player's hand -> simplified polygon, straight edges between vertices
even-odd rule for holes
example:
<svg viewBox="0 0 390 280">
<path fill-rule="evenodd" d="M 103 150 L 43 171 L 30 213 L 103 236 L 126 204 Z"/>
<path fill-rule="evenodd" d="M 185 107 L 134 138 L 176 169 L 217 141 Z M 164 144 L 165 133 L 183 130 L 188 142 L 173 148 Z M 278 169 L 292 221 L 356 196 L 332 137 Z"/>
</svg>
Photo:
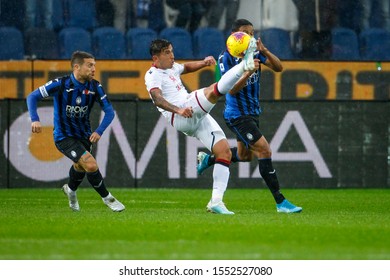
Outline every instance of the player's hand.
<svg viewBox="0 0 390 280">
<path fill-rule="evenodd" d="M 99 141 L 101 137 L 98 133 L 94 132 L 93 132 L 90 137 L 89 139 L 91 143 L 95 143 Z"/>
<path fill-rule="evenodd" d="M 39 133 L 43 130 L 42 129 L 40 121 L 34 121 L 35 122 L 32 122 L 31 126 L 33 134 L 34 133 Z"/>
<path fill-rule="evenodd" d="M 180 108 L 178 112 L 178 114 L 185 118 L 191 118 L 193 114 L 193 110 L 192 107 L 187 107 L 185 108 Z"/>
<path fill-rule="evenodd" d="M 259 36 L 256 42 L 257 42 L 257 50 L 258 50 L 263 53 L 269 50 L 263 45 L 263 44 L 260 37 Z"/>
<path fill-rule="evenodd" d="M 216 61 L 213 56 L 209 56 L 205 58 L 204 57 L 204 62 L 206 65 L 207 66 L 216 65 Z"/>
</svg>

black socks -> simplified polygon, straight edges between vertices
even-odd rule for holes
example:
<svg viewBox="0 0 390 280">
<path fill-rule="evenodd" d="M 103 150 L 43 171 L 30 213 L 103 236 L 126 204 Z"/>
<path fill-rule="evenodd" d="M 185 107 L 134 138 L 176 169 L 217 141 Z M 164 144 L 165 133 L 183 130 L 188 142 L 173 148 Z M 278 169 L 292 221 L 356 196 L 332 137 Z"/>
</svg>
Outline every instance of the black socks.
<svg viewBox="0 0 390 280">
<path fill-rule="evenodd" d="M 75 170 L 73 165 L 72 165 L 69 171 L 69 179 L 68 184 L 69 188 L 73 191 L 76 191 L 78 187 L 81 183 L 83 179 L 85 176 L 85 172 L 79 172 Z"/>
<path fill-rule="evenodd" d="M 281 203 L 285 198 L 280 192 L 280 188 L 275 169 L 274 169 L 272 165 L 272 161 L 269 157 L 268 159 L 260 159 L 258 160 L 259 164 L 259 170 L 261 175 L 265 181 L 273 196 L 277 204 Z"/>
<path fill-rule="evenodd" d="M 109 193 L 104 184 L 103 178 L 99 170 L 99 169 L 94 172 L 80 172 L 74 169 L 74 166 L 72 165 L 69 171 L 69 178 L 68 185 L 69 187 L 72 191 L 76 191 L 83 180 L 83 179 L 87 173 L 87 178 L 89 182 L 100 195 L 102 197 L 106 197 Z"/>
<path fill-rule="evenodd" d="M 102 197 L 106 197 L 109 193 L 106 188 L 104 184 L 103 178 L 99 170 L 99 168 L 97 171 L 93 172 L 87 172 L 87 178 L 89 182 L 100 195 Z"/>
</svg>

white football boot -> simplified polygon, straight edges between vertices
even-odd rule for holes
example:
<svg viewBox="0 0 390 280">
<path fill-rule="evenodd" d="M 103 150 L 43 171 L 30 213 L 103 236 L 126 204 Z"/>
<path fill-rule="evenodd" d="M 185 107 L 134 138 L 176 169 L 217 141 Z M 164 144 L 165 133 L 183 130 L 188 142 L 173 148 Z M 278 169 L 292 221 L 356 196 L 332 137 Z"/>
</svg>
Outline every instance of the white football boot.
<svg viewBox="0 0 390 280">
<path fill-rule="evenodd" d="M 116 212 L 120 212 L 124 210 L 125 210 L 125 206 L 120 202 L 113 196 L 112 196 L 110 192 L 109 195 L 107 197 L 103 198 L 102 199 L 105 204 L 113 211 Z"/>
<path fill-rule="evenodd" d="M 248 47 L 245 53 L 245 55 L 243 59 L 244 65 L 244 70 L 247 71 L 251 71 L 255 69 L 254 58 L 254 53 L 257 49 L 257 42 L 255 38 L 253 37 L 251 37 Z"/>
<path fill-rule="evenodd" d="M 63 185 L 62 189 L 64 193 L 68 198 L 69 202 L 69 207 L 74 211 L 80 211 L 80 209 L 77 197 L 76 192 L 70 189 L 68 185 L 69 184 L 64 184 L 66 185 Z"/>
<path fill-rule="evenodd" d="M 233 212 L 228 210 L 225 205 L 222 201 L 220 201 L 217 203 L 213 203 L 210 201 L 206 207 L 206 210 L 209 212 L 217 214 L 222 214 L 231 215 L 236 214 Z"/>
</svg>

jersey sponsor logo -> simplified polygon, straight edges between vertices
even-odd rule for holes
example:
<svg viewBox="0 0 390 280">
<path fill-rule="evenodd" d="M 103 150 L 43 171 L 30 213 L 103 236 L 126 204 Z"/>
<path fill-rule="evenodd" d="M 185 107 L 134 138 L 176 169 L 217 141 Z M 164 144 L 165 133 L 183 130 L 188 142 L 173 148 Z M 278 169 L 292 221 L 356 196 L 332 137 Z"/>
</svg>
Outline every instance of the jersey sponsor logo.
<svg viewBox="0 0 390 280">
<path fill-rule="evenodd" d="M 83 90 L 82 94 L 89 95 L 90 94 L 94 95 L 96 93 L 93 91 L 89 91 L 88 89 L 84 89 L 86 90 Z"/>
<path fill-rule="evenodd" d="M 88 106 L 75 106 L 67 105 L 66 108 L 66 113 L 67 117 L 72 118 L 84 118 L 88 111 Z"/>
</svg>

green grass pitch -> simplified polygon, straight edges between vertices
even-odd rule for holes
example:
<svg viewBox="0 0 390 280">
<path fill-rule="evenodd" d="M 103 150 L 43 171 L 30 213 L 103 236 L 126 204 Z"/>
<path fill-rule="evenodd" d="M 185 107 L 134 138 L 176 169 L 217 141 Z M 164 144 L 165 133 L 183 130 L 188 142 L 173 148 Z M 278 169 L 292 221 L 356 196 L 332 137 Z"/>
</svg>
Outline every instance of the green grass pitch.
<svg viewBox="0 0 390 280">
<path fill-rule="evenodd" d="M 154 259 L 169 260 L 218 260 L 222 259 L 275 260 L 341 260 L 369 260 L 390 259 L 390 189 L 359 189 L 323 190 L 313 189 L 307 190 L 287 189 L 283 192 L 291 201 L 303 207 L 303 212 L 299 214 L 284 214 L 276 212 L 275 205 L 268 190 L 240 189 L 230 189 L 226 192 L 225 201 L 229 209 L 237 213 L 232 216 L 210 214 L 205 211 L 205 207 L 211 194 L 211 190 L 179 189 L 110 189 L 115 196 L 125 204 L 126 210 L 120 213 L 113 213 L 104 205 L 96 192 L 90 188 L 81 188 L 78 192 L 81 212 L 72 212 L 68 207 L 67 200 L 60 189 L 0 189 L 0 259 L 5 260 L 60 260 L 103 259 L 150 260 Z"/>
</svg>

